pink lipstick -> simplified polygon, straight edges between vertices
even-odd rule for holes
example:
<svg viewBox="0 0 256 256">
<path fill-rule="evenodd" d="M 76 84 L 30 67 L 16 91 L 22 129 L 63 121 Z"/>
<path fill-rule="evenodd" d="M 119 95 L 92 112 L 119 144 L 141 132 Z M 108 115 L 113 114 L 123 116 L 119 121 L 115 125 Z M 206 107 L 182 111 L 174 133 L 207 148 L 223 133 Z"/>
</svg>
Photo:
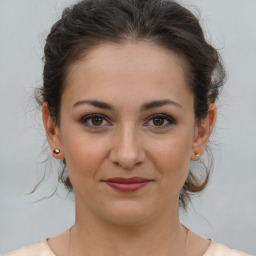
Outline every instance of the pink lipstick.
<svg viewBox="0 0 256 256">
<path fill-rule="evenodd" d="M 147 179 L 139 177 L 125 178 L 119 177 L 115 177 L 117 178 L 112 178 L 104 180 L 102 181 L 104 182 L 112 188 L 121 192 L 133 192 L 137 191 L 141 189 L 150 183 L 152 180 Z"/>
</svg>

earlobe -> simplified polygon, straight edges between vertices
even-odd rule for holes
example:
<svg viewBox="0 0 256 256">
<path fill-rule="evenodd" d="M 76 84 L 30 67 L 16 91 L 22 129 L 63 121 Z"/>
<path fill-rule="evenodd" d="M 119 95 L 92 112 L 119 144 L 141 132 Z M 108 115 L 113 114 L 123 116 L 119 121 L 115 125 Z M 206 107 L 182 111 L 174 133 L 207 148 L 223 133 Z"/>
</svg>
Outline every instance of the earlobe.
<svg viewBox="0 0 256 256">
<path fill-rule="evenodd" d="M 194 161 L 198 160 L 198 156 L 202 156 L 204 153 L 207 143 L 212 132 L 216 121 L 217 111 L 215 104 L 211 103 L 208 107 L 208 114 L 205 119 L 201 120 L 197 125 L 195 132 L 195 136 L 192 150 L 190 160 Z"/>
<path fill-rule="evenodd" d="M 57 159 L 62 159 L 65 157 L 64 156 L 61 149 L 62 146 L 60 136 L 59 129 L 55 121 L 51 117 L 47 102 L 44 102 L 42 108 L 42 117 L 47 138 L 53 157 Z M 54 153 L 55 151 L 53 150 L 58 149 L 59 151 L 59 153 L 58 154 Z"/>
</svg>

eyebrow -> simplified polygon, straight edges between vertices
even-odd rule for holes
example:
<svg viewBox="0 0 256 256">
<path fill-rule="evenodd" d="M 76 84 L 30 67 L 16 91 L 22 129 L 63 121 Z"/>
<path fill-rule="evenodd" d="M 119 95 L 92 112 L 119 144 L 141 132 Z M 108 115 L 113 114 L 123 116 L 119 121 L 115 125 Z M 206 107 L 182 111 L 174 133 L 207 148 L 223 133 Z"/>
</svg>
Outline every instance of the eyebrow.
<svg viewBox="0 0 256 256">
<path fill-rule="evenodd" d="M 152 108 L 160 107 L 166 105 L 173 105 L 182 109 L 184 108 L 179 104 L 176 102 L 172 100 L 166 99 L 162 99 L 164 100 L 158 100 L 143 104 L 141 108 L 142 111 L 148 110 Z"/>
<path fill-rule="evenodd" d="M 141 111 L 145 111 L 153 108 L 160 107 L 166 105 L 173 105 L 182 109 L 184 108 L 181 105 L 174 101 L 169 99 L 164 99 L 162 100 L 157 100 L 146 103 L 141 106 Z M 101 109 L 114 110 L 114 108 L 111 104 L 104 102 L 96 100 L 81 100 L 77 102 L 71 107 L 76 107 L 80 105 L 87 104 L 94 106 Z"/>
<path fill-rule="evenodd" d="M 80 105 L 84 104 L 88 104 L 96 107 L 102 109 L 112 110 L 115 108 L 112 105 L 105 102 L 100 101 L 96 100 L 81 100 L 77 102 L 72 106 L 73 108 Z"/>
</svg>

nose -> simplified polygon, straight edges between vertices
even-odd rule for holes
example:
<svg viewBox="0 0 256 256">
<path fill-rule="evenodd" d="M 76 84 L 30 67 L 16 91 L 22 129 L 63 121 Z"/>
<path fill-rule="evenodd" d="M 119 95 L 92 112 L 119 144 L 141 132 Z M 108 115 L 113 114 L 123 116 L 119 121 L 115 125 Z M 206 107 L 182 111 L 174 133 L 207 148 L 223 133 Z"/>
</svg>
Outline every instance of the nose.
<svg viewBox="0 0 256 256">
<path fill-rule="evenodd" d="M 132 127 L 127 126 L 122 128 L 115 132 L 113 140 L 113 144 L 112 149 L 109 156 L 111 161 L 116 165 L 118 165 L 127 170 L 131 169 L 135 166 L 141 164 L 145 159 L 145 152 L 140 142 L 138 131 L 136 131 L 136 128 L 132 128 Z"/>
</svg>

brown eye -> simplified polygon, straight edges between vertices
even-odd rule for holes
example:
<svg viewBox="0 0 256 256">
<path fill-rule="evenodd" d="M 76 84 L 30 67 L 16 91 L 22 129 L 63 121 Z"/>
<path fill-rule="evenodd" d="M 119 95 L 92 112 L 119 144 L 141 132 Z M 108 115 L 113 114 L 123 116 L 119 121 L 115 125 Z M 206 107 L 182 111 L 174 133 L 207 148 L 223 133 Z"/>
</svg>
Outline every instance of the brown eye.
<svg viewBox="0 0 256 256">
<path fill-rule="evenodd" d="M 93 114 L 85 116 L 80 120 L 80 123 L 90 128 L 94 129 L 101 128 L 111 125 L 106 119 L 105 116 L 104 116 L 100 114 Z"/>
<path fill-rule="evenodd" d="M 164 124 L 165 120 L 163 117 L 154 117 L 153 120 L 152 119 L 154 125 L 157 126 L 162 126 Z"/>
<path fill-rule="evenodd" d="M 149 126 L 156 129 L 164 129 L 174 125 L 177 124 L 176 120 L 170 116 L 165 114 L 159 113 L 160 114 L 155 114 L 150 117 L 150 119 L 143 125 Z"/>
<path fill-rule="evenodd" d="M 103 118 L 99 117 L 92 117 L 91 120 L 92 124 L 96 126 L 98 126 L 102 125 L 103 121 Z"/>
</svg>

